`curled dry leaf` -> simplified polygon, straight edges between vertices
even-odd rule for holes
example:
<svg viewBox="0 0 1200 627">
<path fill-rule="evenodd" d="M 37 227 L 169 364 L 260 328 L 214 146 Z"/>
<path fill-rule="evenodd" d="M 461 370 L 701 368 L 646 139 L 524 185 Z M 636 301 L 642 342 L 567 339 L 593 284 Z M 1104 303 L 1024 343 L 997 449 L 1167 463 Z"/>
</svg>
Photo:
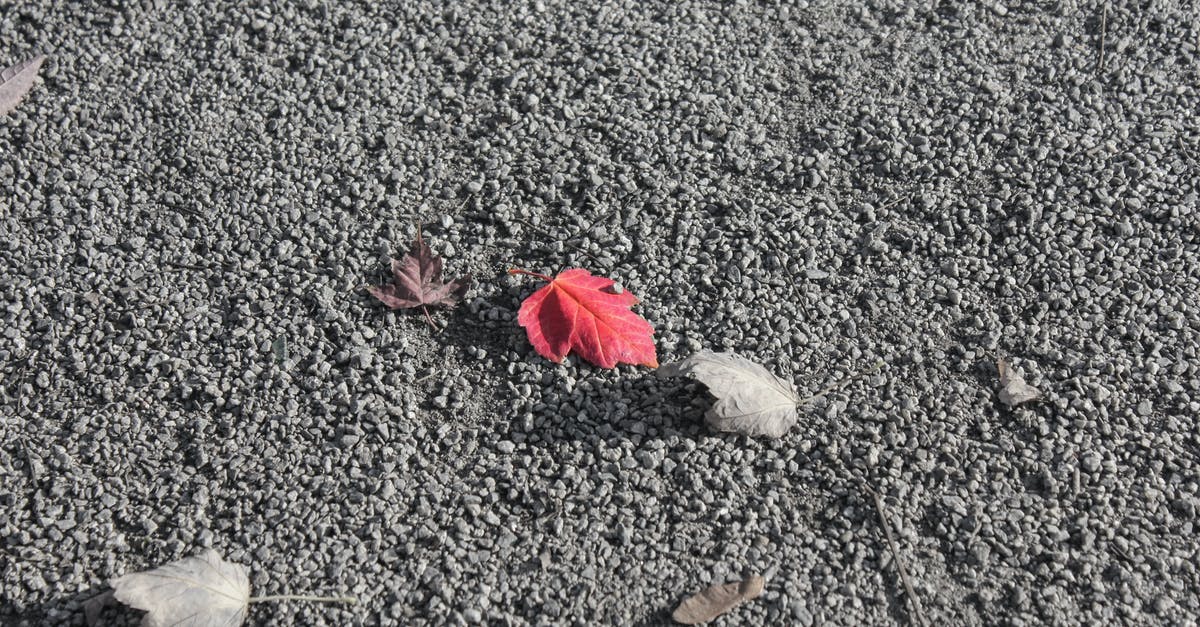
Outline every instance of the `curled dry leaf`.
<svg viewBox="0 0 1200 627">
<path fill-rule="evenodd" d="M 1013 368 L 1005 359 L 998 359 L 997 366 L 1000 382 L 999 400 L 1010 408 L 1024 403 L 1039 400 L 1044 396 L 1039 389 L 1027 384 L 1020 373 Z"/>
<path fill-rule="evenodd" d="M 46 57 L 44 54 L 16 64 L 0 71 L 0 117 L 14 110 L 24 96 L 32 87 L 38 72 Z"/>
<path fill-rule="evenodd" d="M 117 601 L 149 613 L 142 619 L 145 627 L 184 625 L 195 627 L 235 627 L 243 623 L 250 600 L 250 584 L 245 568 L 238 564 L 225 561 L 215 550 L 209 549 L 200 555 L 173 562 L 152 570 L 124 575 L 113 580 L 111 584 Z"/>
<path fill-rule="evenodd" d="M 727 612 L 743 602 L 757 598 L 763 591 L 765 581 L 763 577 L 755 575 L 740 582 L 732 582 L 712 586 L 684 600 L 672 614 L 672 619 L 681 624 L 696 625 L 709 621 Z"/>
<path fill-rule="evenodd" d="M 716 430 L 736 432 L 752 436 L 781 437 L 798 421 L 797 405 L 801 400 L 792 385 L 776 376 L 759 364 L 733 353 L 717 353 L 701 351 L 680 362 L 664 365 L 658 373 L 662 376 L 690 376 L 707 386 L 709 391 L 717 400 L 706 414 L 706 422 Z"/>
</svg>

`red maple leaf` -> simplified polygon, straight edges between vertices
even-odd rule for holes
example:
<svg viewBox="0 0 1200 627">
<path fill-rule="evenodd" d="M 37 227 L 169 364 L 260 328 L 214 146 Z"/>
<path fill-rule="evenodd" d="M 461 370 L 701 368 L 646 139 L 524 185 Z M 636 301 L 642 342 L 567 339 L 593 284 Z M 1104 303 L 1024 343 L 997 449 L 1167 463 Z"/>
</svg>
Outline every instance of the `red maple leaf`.
<svg viewBox="0 0 1200 627">
<path fill-rule="evenodd" d="M 639 300 L 631 294 L 613 289 L 614 281 L 608 278 L 593 276 L 585 269 L 567 269 L 553 278 L 524 270 L 510 269 L 509 274 L 522 274 L 537 277 L 549 283 L 523 301 L 518 314 L 518 323 L 527 330 L 529 341 L 540 355 L 559 364 L 571 349 L 590 363 L 609 369 L 620 363 L 639 364 L 654 368 L 658 366 L 653 338 L 653 327 L 645 319 L 629 310 Z"/>
<path fill-rule="evenodd" d="M 394 284 L 367 288 L 370 293 L 389 307 L 395 309 L 403 309 L 421 307 L 430 326 L 436 328 L 429 314 L 427 306 L 438 305 L 453 307 L 465 294 L 472 279 L 469 274 L 447 282 L 442 281 L 443 262 L 441 258 L 435 255 L 423 239 L 419 228 L 411 252 L 401 260 L 392 260 L 391 265 L 394 278 Z"/>
</svg>

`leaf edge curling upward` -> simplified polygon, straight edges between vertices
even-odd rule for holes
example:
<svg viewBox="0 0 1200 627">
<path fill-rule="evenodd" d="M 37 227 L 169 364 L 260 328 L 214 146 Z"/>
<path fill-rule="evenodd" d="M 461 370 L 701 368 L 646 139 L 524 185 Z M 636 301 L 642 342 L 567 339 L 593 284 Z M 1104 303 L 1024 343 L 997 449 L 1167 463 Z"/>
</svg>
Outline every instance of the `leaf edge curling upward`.
<svg viewBox="0 0 1200 627">
<path fill-rule="evenodd" d="M 739 433 L 753 437 L 762 436 L 774 439 L 782 438 L 799 420 L 797 405 L 802 401 L 794 387 L 756 362 L 733 352 L 716 352 L 704 350 L 693 354 L 685 359 L 663 365 L 657 374 L 662 377 L 688 376 L 705 385 L 716 400 L 705 415 L 705 423 L 718 431 Z M 769 401 L 755 400 L 755 387 L 777 397 Z"/>
</svg>

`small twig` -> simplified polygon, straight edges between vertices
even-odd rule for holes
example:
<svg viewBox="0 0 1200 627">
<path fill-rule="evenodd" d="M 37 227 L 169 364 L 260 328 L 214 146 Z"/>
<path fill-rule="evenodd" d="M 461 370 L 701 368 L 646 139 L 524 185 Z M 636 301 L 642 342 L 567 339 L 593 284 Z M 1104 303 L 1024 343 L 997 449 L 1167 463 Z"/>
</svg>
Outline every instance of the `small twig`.
<svg viewBox="0 0 1200 627">
<path fill-rule="evenodd" d="M 139 310 L 148 309 L 171 303 L 169 297 L 152 301 L 128 305 L 120 309 L 115 309 L 115 313 L 128 313 L 135 310 Z"/>
<path fill-rule="evenodd" d="M 30 476 L 31 483 L 37 484 L 41 481 L 33 462 L 33 458 L 23 438 L 18 436 L 16 439 L 20 446 L 24 455 L 28 472 Z"/>
<path fill-rule="evenodd" d="M 864 484 L 863 489 L 872 496 L 882 526 L 907 596 L 912 605 L 917 624 L 928 627 L 919 599 L 915 593 L 911 583 L 901 555 L 894 539 L 881 496 L 877 491 Z"/>
<path fill-rule="evenodd" d="M 598 264 L 604 263 L 600 259 L 593 255 L 581 245 L 573 242 L 574 237 L 568 238 L 564 240 L 560 240 L 547 230 L 542 228 L 523 218 L 514 218 L 514 220 L 527 226 L 534 230 L 539 232 L 545 236 L 556 240 L 562 242 L 564 246 L 569 247 L 582 254 Z"/>
<path fill-rule="evenodd" d="M 1107 25 L 1108 6 L 1106 4 L 1103 8 L 1101 26 L 1101 30 L 1099 48 L 1098 72 L 1103 71 L 1105 62 L 1106 33 Z"/>
<path fill-rule="evenodd" d="M 171 260 L 162 261 L 163 266 L 179 269 L 183 269 L 195 271 L 219 271 L 229 269 L 237 265 L 232 262 L 224 262 L 218 261 L 211 265 L 205 265 L 193 264 Z"/>
<path fill-rule="evenodd" d="M 906 195 L 900 195 L 887 202 L 879 207 L 879 209 L 888 209 L 897 205 L 898 204 L 907 200 L 911 200 L 916 194 L 916 192 L 911 192 Z"/>
<path fill-rule="evenodd" d="M 846 378 L 827 386 L 816 393 L 798 402 L 796 406 L 801 406 L 830 393 L 841 389 L 850 383 L 874 372 L 879 370 L 885 366 L 885 362 L 881 359 L 876 362 L 873 366 L 865 370 L 852 374 Z"/>
<path fill-rule="evenodd" d="M 544 513 L 540 518 L 542 522 L 548 521 L 552 521 L 558 518 L 562 515 L 564 509 L 563 500 L 560 496 L 554 496 L 553 498 L 555 502 L 553 512 Z"/>
<path fill-rule="evenodd" d="M 547 275 L 516 268 L 510 268 L 506 273 L 510 275 L 525 275 L 534 277 L 547 282 L 551 282 L 555 279 Z"/>
<path fill-rule="evenodd" d="M 196 271 L 206 271 L 212 269 L 211 267 L 173 261 L 165 261 L 164 265 L 179 269 L 184 269 Z"/>
<path fill-rule="evenodd" d="M 474 194 L 468 193 L 464 199 L 460 204 L 456 210 L 457 211 L 461 212 L 474 197 Z"/>
<path fill-rule="evenodd" d="M 435 369 L 428 374 L 413 381 L 412 380 L 412 384 L 415 385 L 423 382 L 442 373 Z"/>
<path fill-rule="evenodd" d="M 427 321 L 430 326 L 434 331 L 438 331 L 439 327 L 435 324 L 428 310 L 427 306 L 422 305 L 422 310 Z"/>
<path fill-rule="evenodd" d="M 203 219 L 208 219 L 208 216 L 198 209 L 190 206 L 182 205 L 173 205 L 169 208 Z"/>
<path fill-rule="evenodd" d="M 357 603 L 357 598 L 348 596 L 332 597 L 328 597 L 305 595 L 266 595 L 268 596 L 251 597 L 248 602 L 253 603 L 280 601 L 287 601 L 291 600 L 316 602 L 353 604 Z"/>
<path fill-rule="evenodd" d="M 611 215 L 611 213 L 606 214 L 602 213 L 586 227 L 578 232 L 576 236 L 568 239 L 568 241 L 572 240 L 578 237 L 584 237 L 603 220 L 608 219 Z"/>
<path fill-rule="evenodd" d="M 794 276 L 790 270 L 786 267 L 783 268 L 783 273 L 786 277 L 790 285 L 793 295 L 798 301 L 800 296 L 800 292 Z"/>
</svg>

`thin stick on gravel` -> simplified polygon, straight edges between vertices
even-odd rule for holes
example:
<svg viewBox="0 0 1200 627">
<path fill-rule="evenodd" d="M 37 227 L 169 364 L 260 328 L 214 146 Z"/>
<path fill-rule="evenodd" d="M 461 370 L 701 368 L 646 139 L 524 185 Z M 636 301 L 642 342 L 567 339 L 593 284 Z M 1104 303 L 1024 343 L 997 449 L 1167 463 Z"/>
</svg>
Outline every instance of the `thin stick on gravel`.
<svg viewBox="0 0 1200 627">
<path fill-rule="evenodd" d="M 907 596 L 912 606 L 916 621 L 920 625 L 927 627 L 928 623 L 925 619 L 920 601 L 914 591 L 909 578 L 901 555 L 899 551 L 889 524 L 885 508 L 880 494 L 869 486 L 863 485 L 864 490 L 871 495 L 898 571 Z"/>
<path fill-rule="evenodd" d="M 1107 22 L 1108 6 L 1104 5 L 1102 13 L 1101 30 L 1099 46 L 1098 72 L 1104 70 Z"/>
<path fill-rule="evenodd" d="M 579 244 L 572 242 L 573 238 L 562 239 L 558 238 L 553 234 L 528 220 L 523 218 L 514 218 L 514 220 L 521 223 L 553 240 L 562 242 L 565 247 L 569 247 L 582 254 L 597 264 L 603 264 L 603 262 L 589 252 Z"/>
<path fill-rule="evenodd" d="M 349 596 L 339 596 L 335 597 L 331 596 L 297 595 L 268 595 L 259 597 L 251 597 L 247 602 L 254 603 L 284 601 L 302 601 L 328 603 L 333 603 L 356 604 L 358 598 Z"/>
<path fill-rule="evenodd" d="M 911 192 L 905 195 L 900 195 L 890 200 L 878 208 L 883 209 L 888 209 L 897 205 L 902 202 L 908 201 L 915 197 L 916 192 Z"/>
<path fill-rule="evenodd" d="M 20 446 L 25 458 L 26 469 L 30 477 L 31 482 L 35 484 L 39 483 L 40 477 L 33 462 L 33 460 L 25 441 L 23 437 L 17 437 L 16 440 Z"/>
<path fill-rule="evenodd" d="M 172 261 L 168 261 L 162 262 L 167 266 L 178 269 L 183 269 L 195 271 L 206 271 L 211 269 L 210 267 L 187 263 Z"/>
<path fill-rule="evenodd" d="M 886 364 L 885 360 L 880 359 L 869 368 L 856 373 L 852 373 L 845 378 L 831 384 L 820 390 L 814 394 L 803 399 L 796 404 L 799 406 L 804 405 L 830 393 L 842 389 L 851 383 L 877 371 L 883 368 Z"/>
</svg>

